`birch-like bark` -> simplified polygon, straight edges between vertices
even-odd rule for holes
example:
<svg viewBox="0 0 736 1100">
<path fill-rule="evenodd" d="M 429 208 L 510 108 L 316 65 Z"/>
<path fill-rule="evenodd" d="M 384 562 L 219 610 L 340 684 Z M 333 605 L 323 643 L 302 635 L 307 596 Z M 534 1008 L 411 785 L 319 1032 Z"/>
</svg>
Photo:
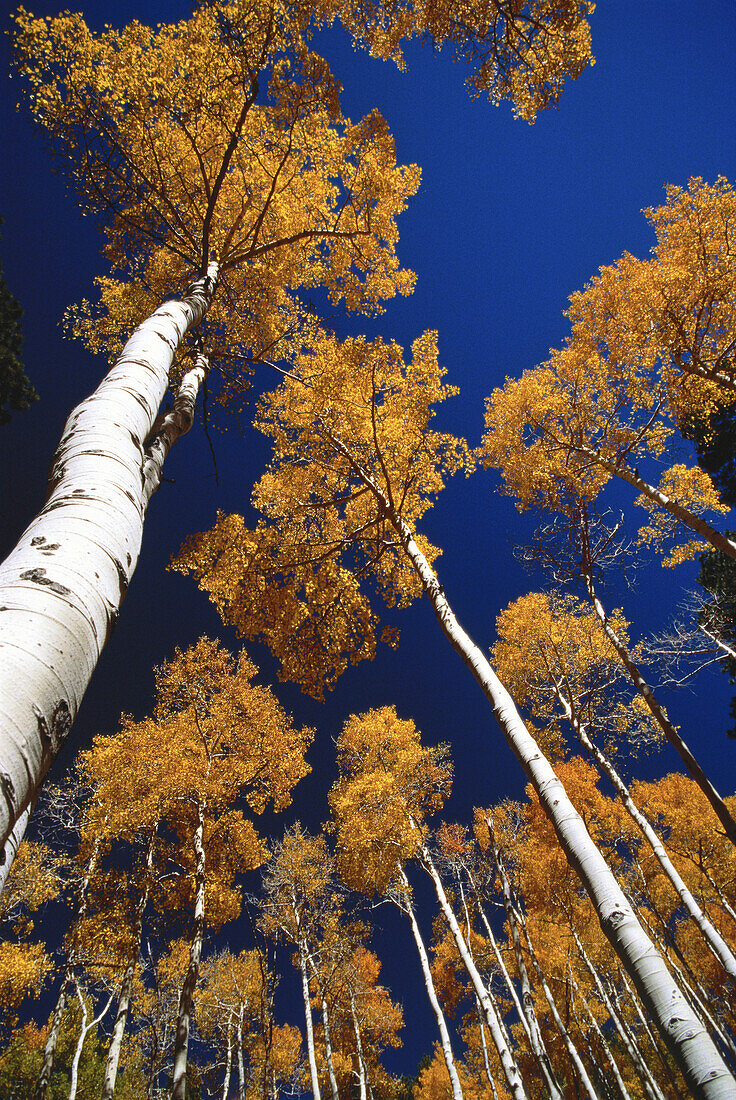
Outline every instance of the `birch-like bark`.
<svg viewBox="0 0 736 1100">
<path fill-rule="evenodd" d="M 236 1032 L 237 1044 L 238 1076 L 238 1100 L 245 1100 L 246 1096 L 246 1086 L 245 1069 L 243 1055 L 243 1033 L 242 1028 L 243 1010 L 241 1006 Z"/>
<path fill-rule="evenodd" d="M 576 871 L 590 897 L 603 930 L 635 984 L 645 1006 L 657 1024 L 692 1093 L 707 1100 L 736 1097 L 736 1084 L 706 1031 L 670 975 L 658 951 L 644 931 L 606 861 L 593 842 L 580 815 L 576 811 L 556 774 L 521 720 L 512 700 L 481 651 L 459 625 L 435 574 L 416 542 L 407 524 L 395 512 L 376 485 L 386 515 L 394 527 L 434 609 L 444 634 L 474 675 L 489 702 L 509 744 L 537 794 L 571 866 Z"/>
<path fill-rule="evenodd" d="M 155 840 L 155 829 L 151 831 L 146 853 L 144 885 L 136 909 L 133 943 L 133 948 L 124 973 L 118 1000 L 116 1016 L 108 1050 L 101 1100 L 113 1100 L 123 1038 L 126 1026 L 136 967 L 140 951 L 144 914 L 147 905 Z"/>
<path fill-rule="evenodd" d="M 488 701 L 508 743 L 520 763 L 553 826 L 567 860 L 578 875 L 593 904 L 603 930 L 635 984 L 648 1013 L 654 1018 L 693 1095 L 706 1100 L 736 1099 L 736 1083 L 710 1037 L 670 975 L 659 952 L 644 931 L 631 906 L 552 767 L 521 720 L 514 703 L 485 656 L 460 625 L 433 570 L 415 540 L 412 532 L 373 477 L 361 465 L 342 441 L 321 424 L 336 450 L 342 454 L 376 499 L 381 513 L 395 530 L 431 604 L 445 636 L 472 673 Z"/>
<path fill-rule="evenodd" d="M 75 1100 L 77 1094 L 79 1065 L 85 1040 L 90 1031 L 98 1025 L 107 1013 L 112 1003 L 114 993 L 111 993 L 101 1012 L 88 1022 L 88 1011 L 78 984 L 75 983 L 76 993 L 82 1010 L 82 1019 L 79 1036 L 72 1061 L 70 1075 L 70 1087 L 67 1100 Z"/>
<path fill-rule="evenodd" d="M 732 843 L 736 844 L 736 824 L 723 800 L 668 717 L 628 650 L 611 625 L 604 607 L 597 595 L 588 570 L 585 579 L 590 602 L 606 636 L 618 654 L 634 685 L 645 701 L 649 710 L 668 741 L 679 754 L 688 773 L 704 794 Z"/>
<path fill-rule="evenodd" d="M 299 962 L 302 981 L 302 992 L 304 1005 L 308 1058 L 311 1086 L 314 1100 L 321 1100 L 321 1095 L 316 1060 L 312 1014 L 309 991 L 308 964 L 308 955 L 304 944 L 300 938 L 298 945 Z"/>
<path fill-rule="evenodd" d="M 578 739 L 612 783 L 626 810 L 645 838 L 686 911 L 698 928 L 708 947 L 730 977 L 736 980 L 736 959 L 723 938 L 704 913 L 672 862 L 661 839 L 646 818 L 636 806 L 626 785 L 606 755 L 591 740 L 584 725 L 573 711 L 570 701 L 555 684 L 556 695 Z"/>
<path fill-rule="evenodd" d="M 368 1085 L 366 1067 L 363 1051 L 362 1039 L 353 994 L 349 991 L 351 1014 L 356 1042 L 356 1048 L 358 1063 L 359 1089 L 359 1100 L 367 1100 L 368 1096 Z"/>
<path fill-rule="evenodd" d="M 476 966 L 451 906 L 447 899 L 442 882 L 426 847 L 420 849 L 421 863 L 431 878 L 440 907 L 450 928 L 464 966 L 471 980 L 476 997 L 482 1006 L 487 1024 L 498 1053 L 505 1079 L 510 1093 L 514 1100 L 527 1100 L 527 1095 L 519 1068 L 502 1032 L 500 1019 L 486 987 Z M 556 1100 L 562 1100 L 562 1093 L 558 1090 L 549 1094 Z"/>
<path fill-rule="evenodd" d="M 606 459 L 595 449 L 581 446 L 576 449 L 613 475 L 625 481 L 635 488 L 643 495 L 667 511 L 682 523 L 708 542 L 716 549 L 721 551 L 731 557 L 736 559 L 736 544 L 697 515 L 641 478 L 637 472 L 624 465 L 619 465 Z"/>
<path fill-rule="evenodd" d="M 98 658 L 113 629 L 139 555 L 146 508 L 152 489 L 144 477 L 144 465 L 159 462 L 158 443 L 148 455 L 158 411 L 167 389 L 172 361 L 188 330 L 200 322 L 212 298 L 219 269 L 211 263 L 207 276 L 190 286 L 183 300 L 163 303 L 131 336 L 117 361 L 95 392 L 71 412 L 53 460 L 46 503 L 0 568 L 0 714 L 0 846 L 4 846 L 20 814 L 24 811 L 67 737 Z"/>
<path fill-rule="evenodd" d="M 596 968 L 588 956 L 576 931 L 572 928 L 572 934 L 579 953 L 594 982 L 597 992 L 611 1019 L 630 1059 L 642 1082 L 644 1088 L 651 1100 L 665 1100 L 664 1095 L 650 1071 L 646 1061 L 641 1052 L 635 1039 L 618 1009 L 614 1004 Z"/>
<path fill-rule="evenodd" d="M 485 816 L 495 863 L 498 872 L 506 915 L 508 920 L 522 994 L 521 1000 L 532 1050 L 552 1097 L 561 1097 L 561 1092 L 546 1048 L 535 1012 L 533 996 L 525 961 L 509 882 L 496 840 L 492 818 Z"/>
<path fill-rule="evenodd" d="M 339 1100 L 339 1095 L 337 1081 L 333 1062 L 327 1002 L 323 992 L 321 999 L 321 1004 L 326 1057 L 329 1081 L 332 1095 L 332 1100 Z"/>
<path fill-rule="evenodd" d="M 463 1100 L 463 1095 L 456 1067 L 449 1033 L 443 1012 L 436 993 L 428 957 L 416 918 L 410 894 L 409 882 L 403 869 L 399 867 L 398 871 L 403 890 L 401 907 L 408 917 L 419 956 L 426 990 L 437 1023 L 443 1055 L 450 1079 L 453 1100 Z"/>
<path fill-rule="evenodd" d="M 77 960 L 76 953 L 73 948 L 69 952 L 64 969 L 60 989 L 55 1006 L 50 1031 L 45 1045 L 42 1063 L 34 1093 L 34 1100 L 46 1100 L 66 1002 L 66 997 Z M 79 900 L 78 920 L 82 921 L 87 913 L 89 886 L 98 864 L 101 842 L 99 836 L 95 839 L 80 887 Z"/>
<path fill-rule="evenodd" d="M 631 1100 L 620 1072 L 619 1068 L 608 1043 L 586 999 L 575 982 L 574 977 L 570 974 L 571 981 L 585 1009 L 589 1019 L 601 1045 L 608 1062 L 622 1100 Z"/>
<path fill-rule="evenodd" d="M 475 892 L 477 908 L 493 951 L 511 998 L 513 1002 L 520 1022 L 528 1040 L 530 1040 L 529 1027 L 516 990 L 502 956 L 490 924 L 481 903 L 479 893 L 473 879 L 469 876 Z"/>
<path fill-rule="evenodd" d="M 498 1094 L 493 1076 L 490 1068 L 483 1016 L 482 1006 L 476 996 L 476 1005 L 484 1067 L 485 1074 L 489 1084 L 494 1100 L 498 1100 Z"/>
<path fill-rule="evenodd" d="M 560 1015 L 556 1002 L 535 952 L 531 937 L 522 914 L 519 910 L 515 910 L 526 939 L 529 956 L 551 1013 L 553 1020 L 566 1048 L 572 1064 L 578 1075 L 584 1088 L 592 1100 L 596 1100 L 597 1094 L 586 1068 L 581 1058 L 576 1045 Z"/>
<path fill-rule="evenodd" d="M 0 854 L 1 861 L 0 866 L 0 894 L 1 896 L 6 886 L 9 874 L 21 842 L 24 836 L 33 808 L 33 801 L 32 799 L 17 819 Z"/>
<path fill-rule="evenodd" d="M 232 1033 L 232 1018 L 228 1018 L 228 1024 L 226 1040 L 226 1057 L 222 1095 L 222 1100 L 228 1100 L 230 1088 L 230 1083 L 232 1063 L 233 1042 Z"/>
<path fill-rule="evenodd" d="M 680 1090 L 671 1067 L 661 1046 L 654 1034 L 642 1010 L 641 1005 L 635 991 L 628 982 L 626 976 L 619 968 L 619 976 L 624 985 L 633 1005 L 644 1032 L 657 1056 L 670 1083 L 676 1094 L 680 1095 Z M 621 1007 L 621 997 L 613 984 L 611 987 L 617 1007 Z M 681 986 L 686 995 L 687 991 L 684 986 Z"/>
<path fill-rule="evenodd" d="M 188 967 L 179 998 L 172 1077 L 172 1087 L 171 1100 L 185 1100 L 189 1038 L 194 994 L 198 980 L 205 925 L 205 893 L 206 871 L 204 843 L 204 806 L 198 802 L 198 819 L 193 840 L 195 860 L 195 894 L 194 925 Z"/>
</svg>

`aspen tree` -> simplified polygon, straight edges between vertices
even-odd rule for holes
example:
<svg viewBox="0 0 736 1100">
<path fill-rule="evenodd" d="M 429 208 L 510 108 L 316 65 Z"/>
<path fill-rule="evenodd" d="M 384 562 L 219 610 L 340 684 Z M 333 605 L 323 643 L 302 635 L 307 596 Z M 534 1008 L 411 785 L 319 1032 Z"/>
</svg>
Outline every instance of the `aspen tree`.
<svg viewBox="0 0 736 1100">
<path fill-rule="evenodd" d="M 277 932 L 296 947 L 296 959 L 301 975 L 311 1089 L 315 1100 L 320 1100 L 321 1094 L 316 1056 L 309 984 L 312 953 L 316 950 L 315 938 L 318 934 L 322 916 L 322 910 L 328 899 L 328 884 L 331 872 L 330 862 L 324 838 L 312 837 L 305 833 L 298 823 L 285 834 L 283 842 L 277 847 L 264 875 L 264 926 L 267 932 Z"/>
<path fill-rule="evenodd" d="M 419 184 L 419 169 L 396 167 L 391 134 L 376 111 L 354 125 L 340 113 L 337 83 L 324 60 L 308 50 L 301 34 L 312 13 L 254 1 L 243 8 L 203 4 L 189 21 L 150 29 L 138 24 L 93 35 L 79 14 L 39 20 L 21 9 L 16 16 L 16 55 L 32 111 L 68 167 L 82 210 L 103 220 L 111 275 L 99 280 L 104 315 L 98 320 L 83 309 L 71 322 L 94 350 L 109 349 L 106 332 L 134 332 L 128 341 L 112 341 L 121 355 L 97 390 L 71 413 L 52 464 L 49 499 L 0 570 L 0 675 L 13 684 L 0 729 L 0 772 L 5 793 L 0 817 L 0 846 L 4 844 L 67 736 L 102 648 L 111 633 L 138 558 L 146 510 L 168 448 L 192 422 L 196 392 L 213 360 L 233 368 L 218 396 L 237 406 L 248 383 L 250 363 L 302 325 L 298 290 L 320 286 L 350 309 L 374 309 L 382 298 L 411 290 L 414 276 L 397 268 L 395 218 Z M 189 365 L 187 334 L 199 327 L 209 357 Z M 171 412 L 158 414 L 169 385 L 176 391 Z"/>
<path fill-rule="evenodd" d="M 520 718 L 512 700 L 483 653 L 460 626 L 431 563 L 439 552 L 416 532 L 416 523 L 443 486 L 444 475 L 468 465 L 468 448 L 462 441 L 427 428 L 434 406 L 452 392 L 442 384 L 434 334 L 425 334 L 414 346 L 410 364 L 395 344 L 321 338 L 310 352 L 296 358 L 295 369 L 278 390 L 263 399 L 258 425 L 274 439 L 274 460 L 254 492 L 257 505 L 265 517 L 255 531 L 247 531 L 242 518 L 221 516 L 213 532 L 190 539 L 177 559 L 176 568 L 192 572 L 223 615 L 246 635 L 263 637 L 282 661 L 282 672 L 317 694 L 351 663 L 373 654 L 377 617 L 360 584 L 370 575 L 388 603 L 403 605 L 425 593 L 446 637 L 474 676 L 551 821 L 565 853 L 592 900 L 603 929 L 624 964 L 692 1090 L 702 1096 L 731 1095 L 736 1085 L 713 1044 L 683 997 L 549 763 Z"/>
<path fill-rule="evenodd" d="M 668 855 L 664 843 L 631 798 L 630 792 L 607 754 L 591 738 L 591 727 L 610 744 L 615 740 L 626 743 L 642 722 L 642 715 L 610 695 L 617 678 L 617 662 L 607 638 L 601 632 L 594 610 L 573 599 L 532 593 L 517 600 L 500 615 L 496 625 L 499 639 L 492 651 L 498 672 L 520 706 L 529 709 L 534 718 L 546 724 L 557 719 L 559 710 L 577 738 L 611 782 L 631 818 L 635 822 L 688 913 L 730 977 L 736 979 L 736 961 L 729 947 L 704 913 Z M 621 612 L 615 611 L 611 628 L 625 642 L 627 626 Z"/>
<path fill-rule="evenodd" d="M 677 462 L 664 472 L 658 485 L 650 484 L 637 467 L 663 457 L 677 429 L 696 417 L 707 424 L 719 403 L 736 399 L 732 362 L 736 321 L 736 265 L 733 258 L 733 226 L 736 192 L 722 176 L 713 186 L 693 177 L 687 189 L 668 187 L 666 204 L 646 212 L 659 237 L 652 260 L 642 262 L 627 254 L 569 300 L 572 331 L 566 345 L 547 362 L 495 391 L 488 401 L 481 462 L 498 468 L 521 509 L 536 503 L 555 508 L 567 491 L 593 501 L 612 477 L 623 479 L 640 492 L 637 502 L 650 511 L 652 519 L 640 532 L 640 541 L 662 549 L 682 524 L 700 538 L 675 547 L 663 564 L 672 565 L 691 558 L 708 544 L 734 558 L 736 544 L 701 518 L 705 510 L 726 511 L 710 477 L 703 469 Z"/>
<path fill-rule="evenodd" d="M 428 997 L 435 1015 L 454 1100 L 462 1100 L 462 1093 L 445 1017 L 437 997 L 426 949 L 417 920 L 404 863 L 418 854 L 425 831 L 424 818 L 441 807 L 450 789 L 451 769 L 445 746 L 426 748 L 420 745 L 419 733 L 411 720 L 399 720 L 394 707 L 386 707 L 348 718 L 337 740 L 339 778 L 328 795 L 333 817 L 338 872 L 348 886 L 368 895 L 388 893 L 389 899 L 407 916 L 418 952 Z"/>
<path fill-rule="evenodd" d="M 290 804 L 293 787 L 310 769 L 303 758 L 313 731 L 295 729 L 269 689 L 253 684 L 257 669 L 243 653 L 237 661 L 216 642 L 203 638 L 156 669 L 156 703 L 152 717 L 139 722 L 124 718 L 118 735 L 97 739 L 84 764 L 98 782 L 97 798 L 108 807 L 108 818 L 123 833 L 163 821 L 175 832 L 177 844 L 172 852 L 184 873 L 176 885 L 168 905 L 178 904 L 193 915 L 188 963 L 180 993 L 174 1060 L 173 1097 L 184 1097 L 190 1019 L 199 970 L 206 923 L 214 930 L 240 913 L 241 895 L 234 881 L 236 873 L 259 866 L 265 856 L 264 846 L 251 822 L 234 805 L 241 798 L 252 814 L 262 814 L 270 801 L 277 812 Z"/>
</svg>

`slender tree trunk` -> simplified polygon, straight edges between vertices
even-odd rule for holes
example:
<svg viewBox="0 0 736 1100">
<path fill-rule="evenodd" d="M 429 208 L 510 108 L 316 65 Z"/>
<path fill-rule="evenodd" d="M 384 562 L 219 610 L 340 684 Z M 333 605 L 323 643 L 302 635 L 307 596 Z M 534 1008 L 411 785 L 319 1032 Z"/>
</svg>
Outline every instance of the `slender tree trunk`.
<svg viewBox="0 0 736 1100">
<path fill-rule="evenodd" d="M 542 968 L 537 957 L 530 933 L 521 910 L 514 905 L 514 912 L 517 922 L 524 932 L 529 956 L 548 1005 L 555 1026 L 562 1039 L 573 1067 L 589 1096 L 594 1100 L 597 1094 L 575 1043 L 568 1029 L 559 1012 L 556 1001 L 548 984 Z"/>
<path fill-rule="evenodd" d="M 140 951 L 144 915 L 147 904 L 150 878 L 156 833 L 154 828 L 150 835 L 146 853 L 145 868 L 145 881 L 136 910 L 133 949 L 124 973 L 118 1000 L 116 1016 L 108 1050 L 101 1100 L 113 1100 L 120 1057 L 130 1003 L 134 977 Z"/>
<path fill-rule="evenodd" d="M 432 880 L 440 907 L 450 928 L 464 966 L 471 980 L 476 997 L 482 1005 L 487 1023 L 498 1054 L 509 1091 L 516 1100 L 527 1100 L 527 1095 L 519 1068 L 501 1030 L 501 1023 L 495 1006 L 475 964 L 467 944 L 463 936 L 454 913 L 447 899 L 443 885 L 427 848 L 423 846 L 420 850 L 421 862 Z M 558 1088 L 549 1094 L 555 1100 L 562 1100 L 562 1095 Z"/>
<path fill-rule="evenodd" d="M 596 968 L 589 958 L 576 931 L 572 928 L 572 934 L 581 957 L 593 980 L 599 996 L 609 1014 L 629 1057 L 641 1080 L 644 1088 L 651 1100 L 666 1100 L 651 1072 L 635 1038 L 628 1027 L 622 1015 L 614 1004 Z"/>
<path fill-rule="evenodd" d="M 350 989 L 349 996 L 354 1033 L 356 1041 L 356 1050 L 358 1062 L 359 1090 L 359 1094 L 360 1100 L 368 1100 L 368 1085 L 366 1068 L 363 1050 L 361 1034 L 353 995 Z"/>
<path fill-rule="evenodd" d="M 432 977 L 429 961 L 410 897 L 408 880 L 403 869 L 398 867 L 399 876 L 404 892 L 402 900 L 403 910 L 408 917 L 419 956 L 427 994 L 436 1019 L 444 1058 L 451 1084 L 453 1100 L 463 1100 L 463 1095 L 454 1059 L 449 1033 L 443 1012 L 438 999 Z"/>
<path fill-rule="evenodd" d="M 634 685 L 644 699 L 652 715 L 668 741 L 679 754 L 689 774 L 705 796 L 732 843 L 736 844 L 736 824 L 722 798 L 710 781 L 688 747 L 682 739 L 632 658 L 628 650 L 611 625 L 606 612 L 595 591 L 589 571 L 585 578 L 589 597 L 597 617 L 606 636 L 618 654 Z"/>
<path fill-rule="evenodd" d="M 570 700 L 556 687 L 556 694 L 579 740 L 612 783 L 630 817 L 635 822 L 651 848 L 664 873 L 673 887 L 686 911 L 698 928 L 710 950 L 730 977 L 736 980 L 736 959 L 722 937 L 704 913 L 673 864 L 662 841 L 647 819 L 636 806 L 627 787 L 609 759 L 591 740 L 585 727 L 574 714 Z"/>
<path fill-rule="evenodd" d="M 4 846 L 13 828 L 66 739 L 97 660 L 117 620 L 119 608 L 138 560 L 146 508 L 153 482 L 143 477 L 147 462 L 154 482 L 160 447 L 154 438 L 152 454 L 146 450 L 152 440 L 155 419 L 167 388 L 172 361 L 188 330 L 199 323 L 211 301 L 217 277 L 217 264 L 211 264 L 207 276 L 190 286 L 183 300 L 163 303 L 131 336 L 120 357 L 95 392 L 71 412 L 52 463 L 48 500 L 0 568 L 0 680 L 5 704 L 0 714 L 0 846 Z"/>
<path fill-rule="evenodd" d="M 486 817 L 493 854 L 501 885 L 501 891 L 510 931 L 522 993 L 521 1001 L 525 1017 L 532 1050 L 552 1097 L 559 1097 L 561 1094 L 535 1012 L 533 995 L 524 958 L 511 892 L 511 887 L 500 854 L 496 840 L 492 817 Z"/>
<path fill-rule="evenodd" d="M 77 1092 L 79 1066 L 85 1040 L 90 1031 L 98 1025 L 107 1013 L 112 1003 L 114 994 L 111 993 L 101 1012 L 88 1022 L 89 1013 L 78 983 L 75 983 L 76 993 L 82 1010 L 82 1019 L 79 1036 L 72 1061 L 70 1075 L 70 1087 L 67 1100 L 75 1100 Z"/>
<path fill-rule="evenodd" d="M 551 766 L 524 725 L 511 698 L 480 649 L 461 628 L 429 563 L 418 547 L 407 524 L 390 507 L 380 489 L 376 486 L 385 514 L 395 528 L 429 598 L 444 633 L 473 674 L 490 703 L 505 736 L 537 794 L 571 866 L 576 871 L 592 901 L 603 930 L 635 984 L 648 1011 L 656 1022 L 694 1095 L 709 1100 L 724 1097 L 736 1098 L 736 1084 L 711 1040 L 673 980 L 652 941 L 645 934 L 630 905 Z"/>
<path fill-rule="evenodd" d="M 326 998 L 323 991 L 321 998 L 322 1015 L 326 1057 L 330 1086 L 333 1100 L 339 1100 L 338 1086 L 333 1063 L 327 1003 Z"/>
<path fill-rule="evenodd" d="M 583 446 L 576 449 L 615 476 L 627 482 L 642 494 L 667 511 L 682 523 L 708 542 L 716 549 L 736 559 L 736 544 L 718 531 L 700 517 L 641 478 L 637 472 L 624 465 L 619 465 L 607 460 L 597 451 L 591 448 Z"/>
<path fill-rule="evenodd" d="M 226 1057 L 222 1096 L 222 1100 L 228 1100 L 232 1065 L 233 1042 L 232 1033 L 232 1018 L 228 1018 L 228 1024 L 226 1040 Z"/>
<path fill-rule="evenodd" d="M 34 1100 L 46 1100 L 58 1042 L 68 990 L 72 980 L 72 976 L 77 960 L 77 954 L 73 946 L 68 954 L 48 1036 L 46 1041 L 42 1063 L 35 1089 Z M 101 843 L 98 836 L 94 842 L 80 888 L 79 899 L 78 921 L 83 920 L 87 911 L 89 886 L 98 864 Z"/>
<path fill-rule="evenodd" d="M 529 1026 L 520 1001 L 519 997 L 504 961 L 487 917 L 481 903 L 479 893 L 471 876 L 470 880 L 475 892 L 478 911 L 497 962 L 510 996 L 513 1002 L 520 1022 L 528 1041 L 530 1041 Z"/>
<path fill-rule="evenodd" d="M 490 1068 L 483 1016 L 483 1011 L 480 1002 L 476 996 L 476 1009 L 478 1017 L 478 1022 L 485 1074 L 489 1084 L 494 1100 L 498 1100 L 498 1094 L 493 1076 Z"/>
<path fill-rule="evenodd" d="M 583 1004 L 594 1031 L 598 1037 L 600 1043 L 610 1067 L 620 1095 L 623 1100 L 631 1100 L 622 1077 L 618 1066 L 607 1041 L 597 1022 L 596 1018 L 589 1005 L 586 999 L 582 994 L 571 975 L 573 984 Z"/>
<path fill-rule="evenodd" d="M 177 1018 L 173 1065 L 173 1076 L 171 1100 L 185 1100 L 189 1036 L 194 994 L 198 980 L 205 925 L 205 893 L 206 871 L 204 843 L 204 806 L 198 802 L 198 819 L 193 839 L 195 860 L 195 895 L 194 926 L 187 971 L 179 999 Z"/>
<path fill-rule="evenodd" d="M 670 1065 L 660 1043 L 654 1034 L 642 1010 L 641 1005 L 635 991 L 628 981 L 624 972 L 619 967 L 619 976 L 630 998 L 645 1033 L 662 1066 L 665 1073 L 676 1095 L 681 1096 L 681 1090 Z M 680 981 L 681 987 L 687 996 L 687 989 Z M 617 994 L 617 1004 L 620 1004 L 620 999 Z M 697 1006 L 694 1007 L 697 1013 Z"/>
<path fill-rule="evenodd" d="M 304 1005 L 307 1045 L 311 1086 L 314 1100 L 321 1100 L 321 1095 L 316 1060 L 312 1014 L 309 991 L 308 964 L 308 956 L 304 943 L 300 940 L 298 944 L 299 961 L 302 980 L 302 992 Z"/>
<path fill-rule="evenodd" d="M 241 1008 L 236 1032 L 237 1044 L 238 1076 L 238 1100 L 245 1100 L 246 1096 L 246 1086 L 245 1071 L 243 1055 L 243 1038 L 242 1025 L 243 1009 Z"/>
</svg>

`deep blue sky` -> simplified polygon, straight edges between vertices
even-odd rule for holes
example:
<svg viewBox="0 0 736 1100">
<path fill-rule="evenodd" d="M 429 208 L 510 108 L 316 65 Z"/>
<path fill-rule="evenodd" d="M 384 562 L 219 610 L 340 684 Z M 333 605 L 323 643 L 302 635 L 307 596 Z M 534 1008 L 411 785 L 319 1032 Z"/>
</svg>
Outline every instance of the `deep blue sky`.
<svg viewBox="0 0 736 1100">
<path fill-rule="evenodd" d="M 665 183 L 685 184 L 690 175 L 736 177 L 736 9 L 731 0 L 603 1 L 591 21 L 597 64 L 566 90 L 559 109 L 541 116 L 533 127 L 512 119 L 510 109 L 467 97 L 464 66 L 415 46 L 409 49 L 407 74 L 354 52 L 342 31 L 330 31 L 319 41 L 345 87 L 344 108 L 354 119 L 377 106 L 395 134 L 398 160 L 422 165 L 423 187 L 400 222 L 400 258 L 418 273 L 417 290 L 369 325 L 356 319 L 351 331 L 379 332 L 407 344 L 425 328 L 438 328 L 442 361 L 462 395 L 445 405 L 440 425 L 479 442 L 485 396 L 506 377 L 538 362 L 566 335 L 566 297 L 625 250 L 644 257 L 654 242 L 640 208 L 661 202 Z M 69 409 L 93 388 L 105 365 L 62 339 L 58 323 L 66 305 L 91 293 L 92 276 L 105 271 L 91 219 L 81 220 L 29 119 L 13 111 L 18 85 L 3 77 L 0 143 L 5 155 L 0 204 L 5 221 L 0 251 L 7 282 L 25 308 L 25 359 L 41 401 L 0 432 L 3 554 L 42 502 L 47 465 Z M 264 457 L 263 442 L 250 431 L 215 437 L 221 486 L 217 489 L 200 425 L 171 454 L 166 483 L 151 504 L 140 562 L 113 638 L 85 700 L 65 762 L 98 731 L 114 729 L 121 710 L 141 715 L 151 706 L 152 666 L 205 631 L 237 644 L 189 580 L 164 570 L 186 533 L 210 526 L 218 507 L 242 511 Z M 318 727 L 312 774 L 297 793 L 293 813 L 314 828 L 327 816 L 325 793 L 334 776 L 334 739 L 346 715 L 390 702 L 417 722 L 428 743 L 448 739 L 453 747 L 457 779 L 448 815 L 469 822 L 473 805 L 522 794 L 522 773 L 491 723 L 481 693 L 442 637 L 424 602 L 400 616 L 401 647 L 347 673 L 326 706 L 316 705 L 285 684 L 277 692 L 300 720 Z M 497 493 L 496 477 L 483 472 L 450 485 L 423 528 L 445 550 L 438 566 L 444 587 L 464 626 L 484 648 L 492 643 L 495 615 L 532 583 L 512 557 L 513 547 L 527 540 L 535 524 Z M 724 676 L 714 675 L 696 691 L 668 697 L 672 716 L 726 794 L 733 790 L 736 743 L 725 738 L 729 692 Z M 409 1071 L 434 1040 L 407 934 L 392 926 L 376 943 L 385 963 L 384 978 L 412 1020 L 393 1066 Z M 634 622 L 634 636 L 663 625 L 696 571 L 667 572 L 655 564 L 633 590 L 610 593 Z M 92 26 L 135 18 L 156 22 L 185 17 L 186 4 L 125 2 L 84 6 Z M 638 774 L 659 775 L 677 766 L 666 752 L 653 761 L 636 761 Z M 267 679 L 273 676 L 268 656 L 253 649 Z M 53 15 L 57 7 L 43 3 L 34 12 Z M 3 41 L 3 75 L 7 69 L 7 45 Z"/>
</svg>

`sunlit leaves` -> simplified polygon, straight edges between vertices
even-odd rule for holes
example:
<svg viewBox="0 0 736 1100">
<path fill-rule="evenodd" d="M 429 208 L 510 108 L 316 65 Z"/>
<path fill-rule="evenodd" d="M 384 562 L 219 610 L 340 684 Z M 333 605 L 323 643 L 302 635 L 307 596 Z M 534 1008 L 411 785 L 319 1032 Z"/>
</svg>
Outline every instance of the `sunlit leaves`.
<svg viewBox="0 0 736 1100">
<path fill-rule="evenodd" d="M 424 822 L 427 816 L 441 808 L 450 791 L 452 768 L 446 746 L 424 747 L 413 721 L 399 719 L 393 707 L 384 707 L 348 719 L 338 739 L 338 763 L 340 777 L 329 793 L 336 844 L 336 861 L 344 881 L 353 888 L 370 894 L 383 891 L 396 875 L 397 868 L 416 854 L 425 836 Z"/>
<path fill-rule="evenodd" d="M 301 683 L 305 690 L 319 696 L 348 666 L 374 654 L 378 619 L 365 593 L 364 580 L 371 578 L 388 605 L 404 607 L 421 594 L 421 585 L 386 514 L 382 499 L 413 529 L 451 473 L 472 467 L 466 443 L 429 427 L 435 406 L 455 391 L 443 383 L 434 333 L 427 333 L 414 343 L 409 363 L 395 343 L 349 339 L 342 343 L 325 334 L 316 334 L 309 349 L 296 358 L 291 376 L 262 399 L 257 426 L 273 440 L 274 458 L 255 489 L 255 503 L 265 518 L 251 531 L 239 517 L 221 515 L 213 531 L 189 538 L 173 566 L 193 573 L 227 622 L 233 623 L 244 637 L 262 637 L 281 661 L 281 676 Z M 439 551 L 420 535 L 415 536 L 427 558 L 433 561 Z"/>
</svg>

